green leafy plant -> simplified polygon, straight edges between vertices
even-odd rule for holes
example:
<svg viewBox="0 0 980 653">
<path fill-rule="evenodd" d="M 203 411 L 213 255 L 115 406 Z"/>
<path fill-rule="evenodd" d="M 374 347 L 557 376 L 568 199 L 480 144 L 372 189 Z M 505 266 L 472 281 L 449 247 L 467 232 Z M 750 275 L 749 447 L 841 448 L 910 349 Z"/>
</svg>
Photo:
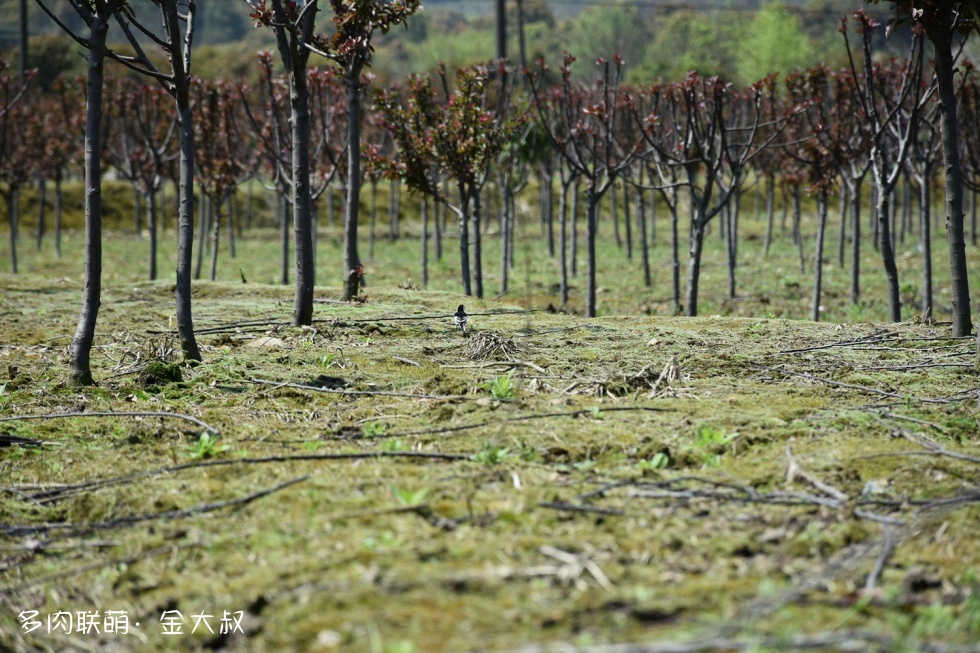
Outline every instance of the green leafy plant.
<svg viewBox="0 0 980 653">
<path fill-rule="evenodd" d="M 695 445 L 701 447 L 707 447 L 719 444 L 728 444 L 739 436 L 737 432 L 729 433 L 725 433 L 724 430 L 714 428 L 708 425 L 700 425 L 695 432 Z"/>
<path fill-rule="evenodd" d="M 480 451 L 472 455 L 471 459 L 489 466 L 497 465 L 506 462 L 510 455 L 510 449 L 499 447 L 488 441 L 485 441 Z"/>
<path fill-rule="evenodd" d="M 405 506 L 417 506 L 423 503 L 429 491 L 429 488 L 421 488 L 417 490 L 405 490 L 392 485 L 392 491 L 398 502 Z"/>
<path fill-rule="evenodd" d="M 231 445 L 219 445 L 218 442 L 220 438 L 220 434 L 212 434 L 205 432 L 199 436 L 197 443 L 189 448 L 188 452 L 191 458 L 197 460 L 203 460 L 212 458 L 230 450 Z"/>
<path fill-rule="evenodd" d="M 716 451 L 719 445 L 723 446 L 728 444 L 738 437 L 738 432 L 726 433 L 724 430 L 715 428 L 708 425 L 700 425 L 695 432 L 695 440 L 694 445 L 699 448 L 705 449 L 703 460 L 704 467 L 716 467 L 720 465 L 722 460 L 722 453 Z"/>
<path fill-rule="evenodd" d="M 384 451 L 392 452 L 401 451 L 406 451 L 410 448 L 407 442 L 401 439 L 396 438 L 394 439 L 388 440 L 383 443 L 382 447 Z"/>
<path fill-rule="evenodd" d="M 384 435 L 386 431 L 386 427 L 383 423 L 379 422 L 368 421 L 363 426 L 363 435 L 367 438 L 376 438 Z"/>
<path fill-rule="evenodd" d="M 639 461 L 638 466 L 641 470 L 648 469 L 655 470 L 668 468 L 671 464 L 671 460 L 668 454 L 664 452 L 658 452 L 650 458 L 651 459 Z"/>
<path fill-rule="evenodd" d="M 322 447 L 323 443 L 317 440 L 312 440 L 303 443 L 302 448 L 306 451 L 310 452 L 314 452 L 318 450 Z"/>
<path fill-rule="evenodd" d="M 491 381 L 486 381 L 480 385 L 480 388 L 489 391 L 494 398 L 500 400 L 510 399 L 514 397 L 516 388 L 512 377 L 512 373 L 508 372 L 507 374 L 499 376 Z"/>
<path fill-rule="evenodd" d="M 335 361 L 335 355 L 332 353 L 325 353 L 317 359 L 321 367 L 327 368 L 331 367 Z"/>
</svg>

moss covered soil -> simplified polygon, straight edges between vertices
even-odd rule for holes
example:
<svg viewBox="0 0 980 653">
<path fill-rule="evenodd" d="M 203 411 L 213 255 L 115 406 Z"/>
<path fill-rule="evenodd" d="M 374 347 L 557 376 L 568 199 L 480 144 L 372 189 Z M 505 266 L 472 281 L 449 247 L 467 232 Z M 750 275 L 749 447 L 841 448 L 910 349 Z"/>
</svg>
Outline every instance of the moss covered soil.
<svg viewBox="0 0 980 653">
<path fill-rule="evenodd" d="M 469 299 L 470 337 L 453 330 L 450 315 L 462 298 L 448 292 L 372 287 L 367 302 L 341 305 L 336 288 L 320 287 L 314 327 L 289 327 L 290 288 L 225 282 L 202 284 L 195 292 L 203 364 L 183 363 L 172 333 L 172 287 L 165 283 L 115 283 L 106 288 L 93 362 L 97 388 L 66 387 L 67 343 L 77 311 L 77 283 L 7 275 L 0 332 L 0 593 L 0 650 L 337 650 L 390 652 L 591 649 L 616 642 L 765 650 L 825 642 L 827 650 L 862 641 L 871 650 L 972 649 L 980 634 L 978 387 L 971 339 L 950 339 L 948 326 L 922 323 L 843 325 L 756 318 L 580 317 Z M 105 614 L 125 610 L 129 633 L 49 631 L 45 618 L 63 611 Z M 182 635 L 167 636 L 161 616 L 174 609 L 184 617 Z M 42 627 L 25 634 L 23 612 L 37 610 Z M 221 633 L 225 611 L 241 628 Z"/>
</svg>

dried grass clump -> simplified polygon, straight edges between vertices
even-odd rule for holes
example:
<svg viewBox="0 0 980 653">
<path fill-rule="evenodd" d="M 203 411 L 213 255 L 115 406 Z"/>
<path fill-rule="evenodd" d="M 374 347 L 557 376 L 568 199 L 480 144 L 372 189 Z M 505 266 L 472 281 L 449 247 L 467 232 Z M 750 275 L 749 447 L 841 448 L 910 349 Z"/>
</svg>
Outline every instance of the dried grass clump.
<svg viewBox="0 0 980 653">
<path fill-rule="evenodd" d="M 493 332 L 481 331 L 469 339 L 465 353 L 470 360 L 479 361 L 501 360 L 506 361 L 511 360 L 517 355 L 523 353 L 523 348 L 512 339 Z"/>
</svg>

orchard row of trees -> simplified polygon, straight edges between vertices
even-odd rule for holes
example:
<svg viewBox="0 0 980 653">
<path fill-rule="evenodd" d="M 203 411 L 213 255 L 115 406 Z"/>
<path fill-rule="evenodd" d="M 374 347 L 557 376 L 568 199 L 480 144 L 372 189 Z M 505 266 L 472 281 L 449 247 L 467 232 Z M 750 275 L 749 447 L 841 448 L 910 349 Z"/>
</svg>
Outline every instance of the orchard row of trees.
<svg viewBox="0 0 980 653">
<path fill-rule="evenodd" d="M 289 241 L 285 212 L 291 207 L 296 270 L 293 323 L 311 323 L 315 268 L 313 202 L 333 184 L 344 190 L 344 298 L 356 296 L 360 270 L 357 231 L 361 182 L 386 177 L 419 191 L 458 217 L 461 280 L 464 293 L 483 296 L 482 236 L 487 221 L 484 193 L 491 186 L 500 193 L 501 280 L 506 290 L 508 268 L 513 265 L 514 197 L 537 175 L 552 254 L 560 256 L 562 302 L 567 301 L 569 262 L 574 266 L 576 200 L 581 186 L 586 208 L 587 316 L 596 315 L 598 206 L 619 179 L 634 193 L 644 277 L 651 282 L 646 213 L 654 193 L 670 212 L 674 308 L 696 316 L 702 248 L 709 224 L 717 220 L 727 243 L 730 294 L 734 295 L 740 195 L 751 179 L 765 184 L 769 198 L 778 182 L 792 188 L 797 226 L 801 191 L 816 196 L 819 222 L 815 267 L 813 317 L 819 319 L 823 249 L 829 199 L 837 187 L 850 203 L 853 301 L 857 301 L 862 185 L 870 173 L 875 201 L 874 238 L 887 278 L 892 319 L 900 319 L 900 294 L 894 258 L 891 198 L 900 177 L 912 179 L 922 197 L 920 227 L 924 244 L 930 239 L 929 194 L 944 156 L 948 199 L 950 147 L 962 156 L 963 181 L 978 189 L 976 121 L 961 124 L 960 137 L 947 138 L 949 115 L 977 116 L 977 78 L 967 62 L 951 101 L 942 94 L 942 77 L 925 66 L 925 33 L 916 28 L 908 57 L 881 62 L 873 57 L 872 34 L 881 27 L 863 11 L 842 27 L 850 65 L 837 71 L 820 66 L 779 79 L 774 75 L 744 88 L 693 73 L 681 82 L 629 87 L 622 82 L 623 59 L 600 60 L 597 79 L 588 84 L 573 80 L 570 54 L 554 72 L 544 62 L 520 72 L 501 63 L 411 78 L 377 95 L 373 106 L 363 107 L 372 34 L 408 20 L 417 2 L 332 2 L 334 32 L 317 36 L 318 1 L 247 0 L 253 20 L 275 32 L 282 74 L 276 73 L 273 54 L 260 55 L 257 89 L 240 82 L 194 80 L 189 73 L 195 4 L 179 0 L 153 0 L 165 25 L 162 36 L 149 29 L 122 0 L 72 3 L 90 29 L 87 36 L 68 31 L 90 54 L 86 83 L 63 83 L 47 96 L 27 94 L 5 70 L 0 95 L 3 188 L 10 202 L 11 249 L 16 266 L 16 190 L 33 179 L 60 181 L 79 155 L 76 133 L 84 133 L 86 204 L 86 285 L 79 327 L 72 345 L 72 379 L 91 384 L 88 360 L 99 302 L 101 267 L 101 178 L 107 164 L 115 168 L 145 200 L 151 248 L 150 275 L 155 275 L 155 195 L 168 175 L 179 187 L 177 286 L 178 328 L 186 357 L 198 358 L 190 307 L 194 221 L 194 180 L 216 211 L 211 221 L 213 277 L 221 224 L 220 207 L 244 180 L 258 175 L 281 197 L 285 278 Z M 954 333 L 964 336 L 971 328 L 960 195 L 958 221 L 946 206 L 954 289 Z M 111 59 L 152 82 L 104 81 L 104 64 Z M 681 300 L 681 221 L 689 208 L 686 296 Z M 110 21 L 126 35 L 133 53 L 123 55 L 105 46 Z M 144 42 L 159 48 L 169 58 L 166 72 L 146 54 Z M 930 247 L 923 250 L 924 288 L 931 288 Z M 552 211 L 557 185 L 560 234 L 555 248 Z M 199 221 L 198 275 L 207 222 Z M 325 69 L 309 66 L 311 55 L 331 60 Z M 78 104 L 82 88 L 86 96 L 84 122 Z M 944 16 L 947 31 L 962 26 Z M 634 242 L 626 219 L 627 247 Z M 104 91 L 112 98 L 104 112 Z"/>
</svg>

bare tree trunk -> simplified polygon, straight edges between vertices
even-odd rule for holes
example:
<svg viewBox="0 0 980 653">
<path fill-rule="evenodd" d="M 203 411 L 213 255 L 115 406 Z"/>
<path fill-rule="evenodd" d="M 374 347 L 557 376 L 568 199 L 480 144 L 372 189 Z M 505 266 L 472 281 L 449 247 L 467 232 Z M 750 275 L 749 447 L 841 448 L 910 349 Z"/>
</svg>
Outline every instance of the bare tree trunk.
<svg viewBox="0 0 980 653">
<path fill-rule="evenodd" d="M 727 205 L 724 213 L 727 216 L 725 233 L 726 237 L 725 239 L 728 269 L 728 298 L 733 300 L 736 296 L 736 280 L 738 216 L 740 200 L 740 193 L 736 190 L 732 197 L 731 204 Z M 731 210 L 727 210 L 729 206 Z"/>
<path fill-rule="evenodd" d="M 774 179 L 772 175 L 766 175 L 766 206 L 767 220 L 764 239 L 763 252 L 763 258 L 768 257 L 772 239 L 772 235 L 774 223 Z"/>
<path fill-rule="evenodd" d="M 609 207 L 614 229 L 614 236 L 617 248 L 622 249 L 623 245 L 622 237 L 620 232 L 619 215 L 616 197 L 616 185 L 614 180 L 611 186 L 611 192 L 609 195 Z"/>
<path fill-rule="evenodd" d="M 685 315 L 691 317 L 697 316 L 697 308 L 701 261 L 704 239 L 704 226 L 696 215 L 692 225 L 689 252 L 689 259 Z"/>
<path fill-rule="evenodd" d="M 511 199 L 512 191 L 505 183 L 503 189 L 504 196 L 503 205 L 503 209 L 500 216 L 500 237 L 501 247 L 500 270 L 500 293 L 503 294 L 507 292 L 509 287 L 510 248 L 511 246 L 510 232 L 512 220 L 512 203 Z"/>
<path fill-rule="evenodd" d="M 234 205 L 234 191 L 227 196 L 225 201 L 227 205 L 228 225 L 229 252 L 230 258 L 236 259 L 236 230 L 240 235 L 240 220 L 236 220 L 237 214 Z"/>
<path fill-rule="evenodd" d="M 211 226 L 212 230 L 211 241 L 210 280 L 215 282 L 216 278 L 217 262 L 221 228 L 221 210 L 222 202 L 220 198 L 214 198 L 211 204 L 212 209 Z"/>
<path fill-rule="evenodd" d="M 45 213 L 46 205 L 46 181 L 42 176 L 38 181 L 38 209 L 36 231 L 36 251 L 41 251 L 43 239 L 46 231 L 46 217 Z"/>
<path fill-rule="evenodd" d="M 550 258 L 554 258 L 556 249 L 555 248 L 553 209 L 553 176 L 547 176 L 547 178 L 542 178 L 541 201 L 543 216 L 546 222 L 547 238 Z"/>
<path fill-rule="evenodd" d="M 290 89 L 292 154 L 291 175 L 293 194 L 293 221 L 295 244 L 296 279 L 292 320 L 293 327 L 312 324 L 315 275 L 315 262 L 313 256 L 312 227 L 312 203 L 310 183 L 309 140 L 310 133 L 308 104 L 309 95 L 306 83 L 305 70 L 292 70 L 290 74 Z M 359 142 L 349 144 L 350 150 L 357 149 L 357 168 L 349 168 L 350 173 L 349 184 L 356 187 L 359 183 Z M 349 109 L 350 121 L 359 120 L 358 107 Z"/>
<path fill-rule="evenodd" d="M 567 305 L 569 293 L 568 274 L 568 217 L 569 207 L 568 198 L 571 182 L 563 182 L 561 186 L 561 192 L 559 200 L 560 244 L 560 304 L 563 308 Z"/>
<path fill-rule="evenodd" d="M 936 53 L 935 68 L 938 82 L 941 136 L 945 177 L 945 208 L 951 272 L 951 296 L 953 311 L 952 335 L 956 337 L 968 336 L 972 330 L 967 261 L 965 248 L 963 198 L 963 179 L 960 159 L 956 104 L 956 92 L 954 82 L 954 62 L 952 54 L 952 31 L 944 33 L 948 41 L 941 43 L 932 35 Z M 946 3 L 941 11 L 952 12 L 952 3 Z"/>
<path fill-rule="evenodd" d="M 203 255 L 205 250 L 206 236 L 208 230 L 210 209 L 207 196 L 202 192 L 198 197 L 199 205 L 198 244 L 194 269 L 194 279 L 198 281 L 201 277 L 201 272 L 203 264 Z"/>
<path fill-rule="evenodd" d="M 370 183 L 370 200 L 369 223 L 369 259 L 373 260 L 376 237 L 377 198 L 378 183 L 376 179 L 372 179 Z"/>
<path fill-rule="evenodd" d="M 179 162 L 178 214 L 177 231 L 177 259 L 175 292 L 177 321 L 182 350 L 186 359 L 200 361 L 202 358 L 197 344 L 193 326 L 191 284 L 191 265 L 193 249 L 194 223 L 194 143 L 192 117 L 189 98 L 182 89 L 177 92 L 180 155 Z"/>
<path fill-rule="evenodd" d="M 8 208 L 9 242 L 11 255 L 12 273 L 17 275 L 18 271 L 17 240 L 18 240 L 18 193 L 16 187 L 8 191 L 5 195 L 7 200 Z"/>
<path fill-rule="evenodd" d="M 157 236 L 157 217 L 156 196 L 153 191 L 149 191 L 146 195 L 147 224 L 149 233 L 149 255 L 148 276 L 149 280 L 156 280 L 158 272 L 157 269 L 157 251 L 158 247 Z"/>
<path fill-rule="evenodd" d="M 288 209 L 289 203 L 284 191 L 277 194 L 280 230 L 280 283 L 287 286 L 290 282 L 290 247 Z"/>
<path fill-rule="evenodd" d="M 822 265 L 828 209 L 828 199 L 826 190 L 822 190 L 818 193 L 817 202 L 818 224 L 816 238 L 816 249 L 814 263 L 814 277 L 813 300 L 811 316 L 813 321 L 821 321 L 822 275 Z"/>
<path fill-rule="evenodd" d="M 361 172 L 361 116 L 362 112 L 361 75 L 362 65 L 359 60 L 352 63 L 345 77 L 348 106 L 348 135 L 347 158 L 348 168 L 346 201 L 344 209 L 344 240 L 343 271 L 344 287 L 342 297 L 343 301 L 351 301 L 357 294 L 351 286 L 351 273 L 356 271 L 361 263 L 357 247 L 358 221 L 360 206 Z"/>
<path fill-rule="evenodd" d="M 54 219 L 54 228 L 55 250 L 57 258 L 61 258 L 62 254 L 61 242 L 62 230 L 62 203 L 63 199 L 62 188 L 62 180 L 60 170 L 55 177 Z"/>
<path fill-rule="evenodd" d="M 484 295 L 483 289 L 482 260 L 481 210 L 481 199 L 479 191 L 471 191 L 473 234 L 473 275 L 474 289 L 476 297 L 482 299 Z"/>
<path fill-rule="evenodd" d="M 672 315 L 676 316 L 680 314 L 682 310 L 681 305 L 680 258 L 679 249 L 680 245 L 678 209 L 676 189 L 672 189 L 668 192 L 672 193 L 673 199 L 670 203 L 671 247 L 672 302 Z"/>
<path fill-rule="evenodd" d="M 421 220 L 422 220 L 420 239 L 421 239 L 421 283 L 423 288 L 426 288 L 428 284 L 428 234 L 429 208 L 428 197 L 423 194 L 420 203 Z"/>
<path fill-rule="evenodd" d="M 592 187 L 590 182 L 586 196 L 586 219 L 587 224 L 586 237 L 587 259 L 587 288 L 586 317 L 596 317 L 597 312 L 596 299 L 596 243 L 599 196 Z"/>
<path fill-rule="evenodd" d="M 919 181 L 920 225 L 920 246 L 922 250 L 922 264 L 923 284 L 921 301 L 922 317 L 927 318 L 933 316 L 933 297 L 932 288 L 933 282 L 931 248 L 931 196 L 929 180 L 931 179 L 931 170 L 927 169 Z"/>
<path fill-rule="evenodd" d="M 110 14 L 97 16 L 90 29 L 87 82 L 85 148 L 84 162 L 85 176 L 85 283 L 83 292 L 82 305 L 76 330 L 70 346 L 69 381 L 70 385 L 90 385 L 94 384 L 90 364 L 90 357 L 101 300 L 102 246 L 102 170 L 101 166 L 103 110 L 104 64 L 106 53 L 106 40 Z"/>
<path fill-rule="evenodd" d="M 801 230 L 801 189 L 799 184 L 796 184 L 793 189 L 793 194 L 792 198 L 793 206 L 793 240 L 797 247 L 799 261 L 801 274 L 805 274 L 805 263 L 802 233 Z"/>
<path fill-rule="evenodd" d="M 625 233 L 625 240 L 627 255 L 627 259 L 631 262 L 633 253 L 633 242 L 631 222 L 630 217 L 629 194 L 629 186 L 624 179 L 623 188 L 623 213 Z"/>
<path fill-rule="evenodd" d="M 861 236 L 861 192 L 862 184 L 860 180 L 856 180 L 848 186 L 848 190 L 851 207 L 850 211 L 852 228 L 851 267 L 850 302 L 852 306 L 857 304 L 860 298 Z"/>
<path fill-rule="evenodd" d="M 571 235 L 570 270 L 572 278 L 577 276 L 577 265 L 578 245 L 577 228 L 579 209 L 580 187 L 578 179 L 576 179 L 573 186 L 571 204 Z"/>
<path fill-rule="evenodd" d="M 460 264 L 463 290 L 463 294 L 467 296 L 472 295 L 469 253 L 469 192 L 460 183 L 459 192 L 461 209 L 459 212 L 459 224 L 460 232 L 459 236 L 460 244 Z"/>
<path fill-rule="evenodd" d="M 434 245 L 436 260 L 441 262 L 442 258 L 442 238 L 444 221 L 442 217 L 446 208 L 440 203 L 434 201 L 433 206 L 434 238 Z"/>
<path fill-rule="evenodd" d="M 645 287 L 649 288 L 652 287 L 652 277 L 650 263 L 648 234 L 646 208 L 645 191 L 642 187 L 643 177 L 643 172 L 641 167 L 639 174 L 639 179 L 640 187 L 637 188 L 637 221 L 640 237 L 641 259 L 642 263 Z"/>
<path fill-rule="evenodd" d="M 837 256 L 838 266 L 843 268 L 845 259 L 845 247 L 847 231 L 847 209 L 848 205 L 847 196 L 847 185 L 842 183 L 839 194 L 839 207 L 840 225 L 837 252 Z"/>
<path fill-rule="evenodd" d="M 877 205 L 877 222 L 879 227 L 880 241 L 880 249 L 886 274 L 887 290 L 889 310 L 889 319 L 894 322 L 901 322 L 901 304 L 899 278 L 892 244 L 891 225 L 891 206 L 890 201 L 891 193 L 879 189 Z"/>
</svg>

